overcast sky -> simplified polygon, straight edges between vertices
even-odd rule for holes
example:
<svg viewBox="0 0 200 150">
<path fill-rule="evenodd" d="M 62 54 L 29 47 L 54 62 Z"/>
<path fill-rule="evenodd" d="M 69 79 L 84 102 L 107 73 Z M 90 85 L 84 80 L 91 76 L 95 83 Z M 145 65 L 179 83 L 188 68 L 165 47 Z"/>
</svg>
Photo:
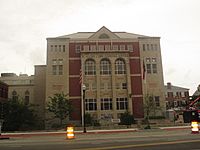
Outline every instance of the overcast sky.
<svg viewBox="0 0 200 150">
<path fill-rule="evenodd" d="M 193 94 L 200 82 L 200 72 L 199 68 L 200 60 L 200 0 L 0 0 L 0 73 L 7 72 L 22 73 L 26 73 L 30 75 L 34 74 L 34 65 L 42 65 L 46 64 L 46 38 L 69 34 L 76 32 L 94 32 L 103 26 L 105 26 L 112 31 L 123 31 L 151 36 L 157 36 L 161 37 L 162 60 L 163 60 L 164 79 L 165 84 L 170 81 L 173 85 L 185 87 L 190 89 L 190 93 Z"/>
</svg>

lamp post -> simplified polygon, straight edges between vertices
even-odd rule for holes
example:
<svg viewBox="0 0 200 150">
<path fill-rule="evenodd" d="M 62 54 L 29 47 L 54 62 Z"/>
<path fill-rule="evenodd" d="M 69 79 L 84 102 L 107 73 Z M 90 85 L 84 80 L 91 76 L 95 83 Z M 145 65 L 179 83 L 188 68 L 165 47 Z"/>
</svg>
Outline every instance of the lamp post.
<svg viewBox="0 0 200 150">
<path fill-rule="evenodd" d="M 83 83 L 82 87 L 83 93 L 83 133 L 86 133 L 86 128 L 85 115 L 85 95 L 86 87 Z"/>
</svg>

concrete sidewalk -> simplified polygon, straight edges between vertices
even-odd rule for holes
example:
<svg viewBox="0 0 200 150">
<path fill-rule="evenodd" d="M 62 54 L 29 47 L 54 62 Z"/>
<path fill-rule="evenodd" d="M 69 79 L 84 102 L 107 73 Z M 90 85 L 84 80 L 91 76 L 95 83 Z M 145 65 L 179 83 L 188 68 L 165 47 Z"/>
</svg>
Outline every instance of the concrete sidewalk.
<svg viewBox="0 0 200 150">
<path fill-rule="evenodd" d="M 66 131 L 39 131 L 35 132 L 22 132 L 6 133 L 2 133 L 2 135 L 0 135 L 0 138 L 18 137 L 23 137 L 40 136 L 51 136 L 62 135 L 66 134 Z M 83 133 L 83 131 L 76 131 L 73 133 L 78 134 L 97 134 L 114 133 L 126 132 L 130 132 L 143 131 L 137 128 L 130 128 L 128 129 L 122 129 L 100 130 L 87 130 L 87 133 Z M 188 126 L 175 126 L 171 127 L 162 127 L 156 128 L 159 130 L 178 130 L 189 129 L 192 127 Z M 150 129 L 143 129 L 146 130 L 152 130 Z M 155 128 L 154 130 L 156 130 Z"/>
</svg>

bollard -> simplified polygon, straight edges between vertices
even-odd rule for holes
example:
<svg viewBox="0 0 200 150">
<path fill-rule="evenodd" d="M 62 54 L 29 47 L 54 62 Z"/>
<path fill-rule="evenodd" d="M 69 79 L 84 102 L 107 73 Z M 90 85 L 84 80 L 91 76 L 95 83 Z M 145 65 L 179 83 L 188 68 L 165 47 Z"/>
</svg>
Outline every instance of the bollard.
<svg viewBox="0 0 200 150">
<path fill-rule="evenodd" d="M 70 126 L 68 127 L 67 128 L 67 139 L 74 139 L 75 138 L 74 133 L 74 127 Z"/>
<path fill-rule="evenodd" d="M 198 134 L 199 132 L 198 122 L 196 121 L 192 121 L 191 124 L 191 133 L 194 134 Z"/>
</svg>

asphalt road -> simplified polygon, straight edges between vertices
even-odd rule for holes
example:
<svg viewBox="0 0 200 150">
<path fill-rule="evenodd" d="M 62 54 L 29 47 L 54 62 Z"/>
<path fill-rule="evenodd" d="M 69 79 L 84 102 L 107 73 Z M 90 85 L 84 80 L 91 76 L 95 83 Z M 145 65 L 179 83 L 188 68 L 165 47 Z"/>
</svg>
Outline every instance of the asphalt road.
<svg viewBox="0 0 200 150">
<path fill-rule="evenodd" d="M 185 129 L 183 130 L 175 130 L 171 131 L 159 130 L 147 130 L 134 132 L 118 133 L 109 133 L 87 134 L 89 133 L 83 134 L 77 134 L 75 139 L 69 140 L 63 135 L 52 135 L 47 136 L 43 135 L 37 136 L 29 136 L 13 137 L 8 140 L 0 140 L 0 150 L 72 150 L 70 149 L 77 150 L 109 150 L 113 149 L 124 150 L 145 150 L 149 149 L 154 150 L 181 150 L 185 149 L 190 150 L 195 150 L 200 149 L 200 134 L 191 134 L 190 130 Z"/>
</svg>

